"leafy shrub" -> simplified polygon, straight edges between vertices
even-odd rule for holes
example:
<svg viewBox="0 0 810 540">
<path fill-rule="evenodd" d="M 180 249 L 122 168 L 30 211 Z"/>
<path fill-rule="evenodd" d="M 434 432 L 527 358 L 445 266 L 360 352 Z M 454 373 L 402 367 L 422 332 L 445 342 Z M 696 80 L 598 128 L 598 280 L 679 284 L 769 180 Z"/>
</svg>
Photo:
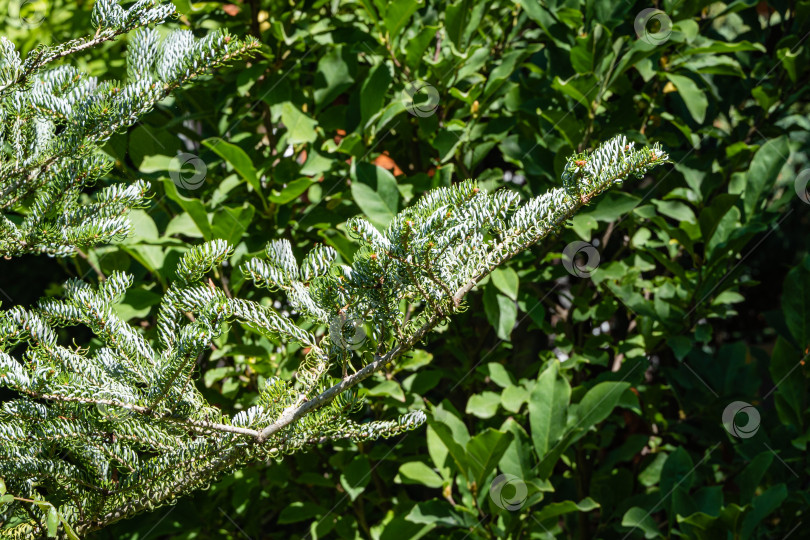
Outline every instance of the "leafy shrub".
<svg viewBox="0 0 810 540">
<path fill-rule="evenodd" d="M 483 284 L 468 309 L 403 363 L 366 383 L 368 421 L 390 419 L 424 403 L 430 426 L 400 439 L 356 444 L 341 442 L 285 461 L 246 469 L 172 509 L 120 524 L 98 536 L 138 537 L 269 537 L 534 536 L 629 538 L 792 535 L 806 513 L 807 331 L 807 207 L 800 195 L 807 166 L 807 47 L 801 44 L 808 3 L 666 3 L 645 34 L 645 5 L 598 2 L 504 2 L 278 3 L 265 1 L 223 7 L 212 2 L 181 7 L 193 29 L 227 27 L 234 36 L 261 35 L 262 59 L 183 92 L 106 146 L 121 178 L 147 177 L 158 188 L 152 208 L 134 213 L 135 235 L 119 245 L 89 249 L 80 260 L 18 266 L 5 262 L 3 287 L 14 300 L 56 294 L 65 277 L 129 271 L 136 277 L 119 310 L 123 319 L 153 329 L 157 306 L 188 243 L 224 237 L 237 248 L 213 277 L 236 295 L 255 300 L 236 267 L 259 253 L 269 238 L 288 237 L 299 259 L 316 242 L 331 245 L 345 262 L 356 255 L 344 223 L 359 212 L 380 224 L 430 189 L 472 176 L 484 190 L 504 186 L 529 198 L 554 187 L 570 155 L 621 132 L 640 145 L 660 140 L 675 164 L 666 174 L 601 198 L 554 241 L 517 257 Z M 202 395 L 225 410 L 249 409 L 269 376 L 291 377 L 300 363 L 300 350 L 232 326 L 215 343 L 216 349 L 199 362 Z M 173 182 L 168 172 L 178 151 L 198 157 L 207 175 L 200 186 Z M 759 428 L 749 438 L 744 415 L 724 426 L 724 410 L 742 401 Z M 591 265 L 561 264 L 562 252 L 576 241 Z M 51 264 L 38 291 L 26 291 L 21 276 Z M 483 481 L 478 448 L 503 452 Z M 84 35 L 84 28 L 48 20 L 53 35 Z"/>
</svg>

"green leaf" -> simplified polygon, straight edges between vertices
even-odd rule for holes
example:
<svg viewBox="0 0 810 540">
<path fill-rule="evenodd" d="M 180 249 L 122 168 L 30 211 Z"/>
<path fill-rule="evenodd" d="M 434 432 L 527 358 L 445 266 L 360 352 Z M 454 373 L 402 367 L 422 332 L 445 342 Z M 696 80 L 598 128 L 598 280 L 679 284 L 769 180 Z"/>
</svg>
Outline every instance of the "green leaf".
<svg viewBox="0 0 810 540">
<path fill-rule="evenodd" d="M 282 524 L 294 523 L 309 520 L 326 512 L 326 508 L 311 502 L 294 501 L 287 505 L 280 513 L 277 523 Z"/>
<path fill-rule="evenodd" d="M 406 401 L 403 391 L 399 383 L 394 380 L 385 380 L 367 391 L 369 396 L 383 396 L 390 397 L 399 401 L 404 402 Z"/>
<path fill-rule="evenodd" d="M 799 264 L 789 271 L 784 281 L 782 299 L 782 308 L 785 318 L 785 322 L 791 334 L 800 348 L 804 349 L 810 346 L 810 269 L 805 265 Z"/>
<path fill-rule="evenodd" d="M 496 292 L 496 288 L 488 284 L 484 289 L 483 301 L 486 315 L 489 322 L 495 328 L 498 338 L 505 341 L 508 341 L 517 320 L 517 309 L 515 301 L 502 294 Z"/>
<path fill-rule="evenodd" d="M 351 188 L 353 199 L 367 217 L 371 223 L 381 230 L 386 228 L 397 212 L 399 197 L 396 181 L 390 172 L 380 167 L 366 163 L 359 163 L 353 167 Z"/>
<path fill-rule="evenodd" d="M 518 413 L 522 407 L 523 403 L 530 402 L 530 394 L 528 390 L 522 386 L 516 385 L 505 387 L 501 395 L 501 405 L 508 411 L 514 413 Z"/>
<path fill-rule="evenodd" d="M 436 525 L 442 525 L 451 527 L 462 526 L 465 524 L 465 520 L 460 516 L 448 502 L 437 499 L 421 502 L 415 505 L 406 516 L 407 520 L 414 523 Z"/>
<path fill-rule="evenodd" d="M 313 183 L 311 179 L 307 178 L 300 178 L 289 183 L 283 188 L 281 192 L 275 192 L 267 197 L 268 200 L 276 204 L 285 205 L 296 199 L 308 189 Z"/>
<path fill-rule="evenodd" d="M 657 200 L 653 200 L 652 203 L 657 208 L 658 212 L 677 221 L 691 223 L 696 223 L 695 215 L 692 209 L 682 202 L 670 200 L 666 201 Z"/>
<path fill-rule="evenodd" d="M 0 497 L 0 505 L 7 504 L 14 501 L 15 499 L 13 495 L 9 494 L 5 494 L 1 496 Z"/>
<path fill-rule="evenodd" d="M 581 400 L 576 410 L 576 425 L 584 431 L 587 431 L 591 427 L 605 420 L 619 403 L 624 392 L 630 387 L 630 383 L 626 382 L 610 382 L 599 383 L 589 390 Z"/>
<path fill-rule="evenodd" d="M 671 500 L 676 489 L 688 492 L 694 480 L 694 464 L 688 452 L 681 447 L 679 447 L 669 455 L 661 470 L 660 487 L 660 491 L 664 497 L 663 501 L 668 504 Z"/>
<path fill-rule="evenodd" d="M 465 411 L 466 413 L 475 415 L 480 418 L 485 419 L 493 417 L 496 413 L 500 404 L 500 395 L 494 392 L 486 391 L 482 393 L 470 396 Z"/>
<path fill-rule="evenodd" d="M 688 110 L 695 121 L 702 124 L 705 119 L 706 112 L 708 105 L 708 100 L 705 92 L 699 89 L 697 85 L 693 80 L 686 76 L 669 73 L 664 74 L 673 84 L 684 101 Z"/>
<path fill-rule="evenodd" d="M 740 503 L 747 504 L 751 502 L 765 474 L 773 462 L 774 454 L 770 451 L 763 451 L 752 460 L 739 475 L 736 483 L 740 489 Z"/>
<path fill-rule="evenodd" d="M 784 338 L 779 335 L 773 348 L 769 370 L 776 389 L 774 400 L 777 412 L 783 424 L 793 426 L 800 432 L 804 432 L 803 412 L 806 408 L 806 387 L 803 378 L 791 375 L 802 373 L 800 363 L 805 357 L 804 352 L 797 349 Z M 783 305 L 791 294 L 783 294 Z M 786 319 L 789 314 L 785 313 Z"/>
<path fill-rule="evenodd" d="M 742 529 L 742 538 L 749 538 L 760 523 L 769 515 L 777 509 L 788 496 L 788 492 L 785 484 L 781 483 L 773 486 L 757 497 L 751 502 L 752 511 L 747 514 L 743 520 Z"/>
<path fill-rule="evenodd" d="M 287 130 L 287 142 L 290 144 L 312 143 L 316 140 L 317 136 L 315 129 L 318 123 L 295 107 L 291 102 L 286 102 L 281 105 L 281 120 Z"/>
<path fill-rule="evenodd" d="M 407 484 L 420 484 L 432 488 L 441 488 L 444 482 L 437 473 L 427 465 L 419 461 L 411 461 L 401 465 L 399 469 L 399 474 L 403 482 Z"/>
<path fill-rule="evenodd" d="M 466 445 L 467 461 L 471 476 L 471 480 L 475 481 L 477 486 L 481 486 L 486 477 L 494 470 L 512 440 L 512 433 L 498 431 L 491 428 L 487 429 L 469 440 Z"/>
<path fill-rule="evenodd" d="M 55 538 L 57 534 L 59 522 L 59 515 L 55 507 L 51 505 L 48 509 L 47 514 L 46 522 L 47 528 L 47 534 L 48 538 Z"/>
<path fill-rule="evenodd" d="M 232 166 L 237 173 L 249 183 L 258 194 L 262 194 L 261 184 L 254 166 L 248 154 L 240 147 L 227 142 L 222 139 L 214 137 L 204 140 L 203 144 L 222 158 Z"/>
<path fill-rule="evenodd" d="M 503 388 L 506 388 L 515 384 L 514 378 L 504 365 L 494 362 L 489 362 L 487 366 L 488 375 L 491 381 Z"/>
<path fill-rule="evenodd" d="M 389 35 L 392 39 L 399 36 L 401 30 L 408 22 L 416 10 L 420 8 L 422 4 L 422 0 L 394 0 L 388 3 L 384 18 L 384 23 Z"/>
<path fill-rule="evenodd" d="M 516 272 L 512 269 L 508 267 L 503 268 L 496 268 L 491 274 L 491 278 L 494 285 L 503 293 L 512 300 L 517 300 L 517 296 L 519 283 L 519 278 Z"/>
<path fill-rule="evenodd" d="M 700 213 L 699 222 L 703 242 L 707 244 L 711 241 L 714 234 L 721 220 L 736 203 L 740 199 L 739 194 L 721 194 L 712 198 L 710 205 L 705 207 Z"/>
<path fill-rule="evenodd" d="M 623 516 L 621 525 L 625 527 L 640 528 L 644 534 L 645 538 L 649 539 L 656 538 L 661 536 L 655 520 L 651 517 L 649 512 L 639 507 L 631 507 Z"/>
<path fill-rule="evenodd" d="M 769 140 L 758 149 L 752 160 L 746 178 L 744 196 L 744 207 L 747 222 L 753 219 L 755 211 L 761 206 L 763 194 L 770 191 L 778 175 L 790 156 L 790 150 L 787 137 L 783 135 L 777 138 Z"/>
<path fill-rule="evenodd" d="M 531 396 L 529 400 L 529 417 L 533 444 L 539 458 L 543 458 L 562 435 L 566 425 L 568 408 L 571 394 L 571 389 L 567 380 L 559 375 L 559 361 L 551 360 L 544 371 L 540 374 L 531 392 Z"/>
<path fill-rule="evenodd" d="M 330 103 L 354 82 L 353 73 L 356 63 L 356 58 L 352 54 L 344 53 L 343 46 L 337 46 L 330 49 L 330 51 L 319 60 L 315 79 L 313 96 L 316 104 L 319 108 Z"/>
<path fill-rule="evenodd" d="M 382 110 L 386 99 L 386 93 L 392 81 L 392 78 L 388 64 L 383 62 L 373 68 L 363 83 L 360 92 L 361 98 L 360 102 L 361 118 L 362 125 L 366 126 L 368 122 L 374 115 Z M 407 0 L 398 2 L 415 6 L 418 4 L 412 0 Z M 389 12 L 393 8 L 394 4 L 389 5 Z"/>
<path fill-rule="evenodd" d="M 227 207 L 225 206 L 221 207 L 214 216 L 212 226 L 212 232 L 215 238 L 223 239 L 227 241 L 232 245 L 237 245 L 250 224 L 255 213 L 255 207 L 246 203 L 244 207 L 238 208 Z"/>
<path fill-rule="evenodd" d="M 589 512 L 601 506 L 598 503 L 589 497 L 587 497 L 578 503 L 568 500 L 560 502 L 551 503 L 543 507 L 539 512 L 536 513 L 531 516 L 539 522 L 555 517 L 577 511 L 584 512 Z"/>
<path fill-rule="evenodd" d="M 143 173 L 161 173 L 168 174 L 170 161 L 174 155 L 181 151 L 182 145 L 181 140 L 166 129 L 141 124 L 130 131 L 128 152 L 133 164 Z"/>
<path fill-rule="evenodd" d="M 349 464 L 344 468 L 339 481 L 353 502 L 364 490 L 370 480 L 371 474 L 371 470 L 368 458 L 364 455 L 356 455 Z"/>
<path fill-rule="evenodd" d="M 211 227 L 206 209 L 202 202 L 198 199 L 185 197 L 180 195 L 174 182 L 170 179 L 165 179 L 163 182 L 165 192 L 167 197 L 178 204 L 192 219 L 202 234 L 204 239 L 208 241 L 213 239 Z"/>
<path fill-rule="evenodd" d="M 466 426 L 453 414 L 445 409 L 443 404 L 433 408 L 427 418 L 428 424 L 444 447 L 446 453 L 434 448 L 430 454 L 438 468 L 442 468 L 446 466 L 444 459 L 448 454 L 455 464 L 458 471 L 467 476 L 467 456 L 464 447 L 470 439 Z"/>
</svg>

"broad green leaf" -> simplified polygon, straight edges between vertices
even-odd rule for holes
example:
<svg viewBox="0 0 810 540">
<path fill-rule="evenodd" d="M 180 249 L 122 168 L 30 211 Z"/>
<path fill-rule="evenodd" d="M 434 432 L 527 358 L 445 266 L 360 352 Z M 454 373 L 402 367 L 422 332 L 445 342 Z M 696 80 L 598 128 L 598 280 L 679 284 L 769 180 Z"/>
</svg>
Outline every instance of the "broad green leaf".
<svg viewBox="0 0 810 540">
<path fill-rule="evenodd" d="M 225 141 L 219 138 L 210 138 L 203 141 L 203 144 L 221 157 L 232 166 L 237 173 L 249 183 L 258 194 L 262 194 L 261 184 L 254 166 L 248 154 L 240 147 Z"/>
<path fill-rule="evenodd" d="M 710 205 L 707 206 L 700 212 L 699 221 L 703 242 L 708 244 L 711 240 L 716 231 L 721 219 L 725 216 L 732 206 L 734 206 L 739 199 L 739 195 L 725 194 L 721 194 L 714 197 L 711 201 Z"/>
<path fill-rule="evenodd" d="M 267 196 L 267 200 L 274 203 L 283 205 L 287 204 L 296 199 L 306 191 L 312 184 L 312 180 L 308 178 L 300 178 L 289 183 L 283 188 L 281 192 L 275 192 Z"/>
<path fill-rule="evenodd" d="M 532 517 L 539 522 L 562 515 L 574 512 L 589 512 L 601 506 L 588 496 L 578 503 L 569 500 L 555 503 L 551 503 L 545 506 L 538 512 L 534 513 Z"/>
<path fill-rule="evenodd" d="M 784 281 L 782 299 L 782 308 L 787 326 L 799 347 L 804 348 L 810 347 L 810 268 L 806 265 L 799 264 L 789 271 Z"/>
<path fill-rule="evenodd" d="M 360 92 L 361 98 L 360 102 L 361 118 L 361 123 L 365 126 L 374 115 L 382 110 L 386 99 L 386 93 L 392 81 L 392 78 L 388 64 L 383 62 L 373 68 L 363 83 Z M 412 0 L 399 1 L 414 6 L 418 5 Z M 389 12 L 394 5 L 393 3 L 389 8 Z"/>
<path fill-rule="evenodd" d="M 226 207 L 227 206 L 220 207 L 214 216 L 212 224 L 212 232 L 215 238 L 224 239 L 234 246 L 238 243 L 252 221 L 255 209 L 252 205 L 246 204 L 242 207 L 238 208 Z"/>
<path fill-rule="evenodd" d="M 330 103 L 354 82 L 353 74 L 356 64 L 356 57 L 352 54 L 344 51 L 343 46 L 338 46 L 333 48 L 319 60 L 316 74 L 313 94 L 316 105 L 320 108 Z"/>
<path fill-rule="evenodd" d="M 754 458 L 742 471 L 739 475 L 736 483 L 740 489 L 740 503 L 747 504 L 751 502 L 765 474 L 770 467 L 774 460 L 774 454 L 770 451 L 763 451 Z"/>
<path fill-rule="evenodd" d="M 495 468 L 512 440 L 512 433 L 498 431 L 488 427 L 486 430 L 472 438 L 466 443 L 467 462 L 471 475 L 471 479 L 480 487 L 485 479 Z"/>
<path fill-rule="evenodd" d="M 505 388 L 514 385 L 515 383 L 513 376 L 505 366 L 499 363 L 493 362 L 487 364 L 487 370 L 490 380 L 499 386 Z"/>
<path fill-rule="evenodd" d="M 354 201 L 373 224 L 381 230 L 386 228 L 397 212 L 399 197 L 396 181 L 390 172 L 378 166 L 366 163 L 358 163 L 353 169 L 351 190 Z"/>
<path fill-rule="evenodd" d="M 292 102 L 286 102 L 281 105 L 281 120 L 287 130 L 287 142 L 290 144 L 310 143 L 315 141 L 317 137 L 315 128 L 319 123 L 300 111 Z"/>
<path fill-rule="evenodd" d="M 294 501 L 287 505 L 280 513 L 277 523 L 282 524 L 294 523 L 309 520 L 326 512 L 328 510 L 318 504 L 310 502 Z"/>
<path fill-rule="evenodd" d="M 465 412 L 476 416 L 483 419 L 491 418 L 496 414 L 500 403 L 500 395 L 494 392 L 486 391 L 479 394 L 473 394 L 468 400 Z"/>
<path fill-rule="evenodd" d="M 422 524 L 441 525 L 450 527 L 461 526 L 465 526 L 465 521 L 447 501 L 436 499 L 420 502 L 415 505 L 406 516 L 407 520 L 414 523 Z"/>
<path fill-rule="evenodd" d="M 501 395 L 501 405 L 508 411 L 514 413 L 518 413 L 522 407 L 523 403 L 530 402 L 530 394 L 528 390 L 521 385 L 513 385 L 505 388 Z"/>
<path fill-rule="evenodd" d="M 778 138 L 770 139 L 758 149 L 752 160 L 746 177 L 744 191 L 744 204 L 746 220 L 749 221 L 754 217 L 754 213 L 761 205 L 763 197 L 772 187 L 779 173 L 790 156 L 790 150 L 787 137 L 783 135 Z"/>
<path fill-rule="evenodd" d="M 404 483 L 411 484 L 420 484 L 432 488 L 440 488 L 443 484 L 442 478 L 432 469 L 427 465 L 419 461 L 410 461 L 401 465 L 399 469 L 399 474 Z"/>
<path fill-rule="evenodd" d="M 46 522 L 47 528 L 47 536 L 50 538 L 56 538 L 58 529 L 59 521 L 59 515 L 55 507 L 51 505 L 48 509 L 47 514 Z"/>
<path fill-rule="evenodd" d="M 365 455 L 356 455 L 348 465 L 342 469 L 342 473 L 340 477 L 340 482 L 352 501 L 353 501 L 362 493 L 369 482 L 371 477 L 371 468 L 368 459 Z"/>
<path fill-rule="evenodd" d="M 512 269 L 508 267 L 504 267 L 500 268 L 496 268 L 491 274 L 491 278 L 494 285 L 503 293 L 512 300 L 517 300 L 517 296 L 519 283 L 519 278 L 516 272 Z"/>
<path fill-rule="evenodd" d="M 686 55 L 712 53 L 730 53 L 748 51 L 755 51 L 766 52 L 765 47 L 759 43 L 752 43 L 745 40 L 734 42 L 713 41 L 705 38 L 700 45 L 692 48 L 687 48 L 682 53 Z"/>
<path fill-rule="evenodd" d="M 392 39 L 398 36 L 410 19 L 415 11 L 420 8 L 422 4 L 422 0 L 394 0 L 389 2 L 384 17 L 384 23 L 389 35 Z"/>
<path fill-rule="evenodd" d="M 213 239 L 211 227 L 209 220 L 208 214 L 203 204 L 199 199 L 184 197 L 178 191 L 176 186 L 172 180 L 168 179 L 163 181 L 164 189 L 167 197 L 178 204 L 191 218 L 197 226 L 206 241 L 209 241 Z"/>
<path fill-rule="evenodd" d="M 664 74 L 673 84 L 684 101 L 686 106 L 696 123 L 703 123 L 708 105 L 706 94 L 703 90 L 699 89 L 696 83 L 690 78 L 686 76 L 669 73 Z"/>
<path fill-rule="evenodd" d="M 624 382 L 610 382 L 599 383 L 589 390 L 581 400 L 576 410 L 576 426 L 584 431 L 606 419 L 620 402 L 623 393 L 630 387 L 630 383 Z"/>
<path fill-rule="evenodd" d="M 696 223 L 695 215 L 692 209 L 683 202 L 670 200 L 666 201 L 654 200 L 652 201 L 659 213 L 671 218 L 677 221 L 691 223 Z"/>
<path fill-rule="evenodd" d="M 483 301 L 486 315 L 489 322 L 495 328 L 498 338 L 505 341 L 508 341 L 517 320 L 517 308 L 514 301 L 506 296 L 497 292 L 495 286 L 487 285 L 484 289 Z"/>
<path fill-rule="evenodd" d="M 368 391 L 368 395 L 373 396 L 384 396 L 389 397 L 405 403 L 405 396 L 401 387 L 397 381 L 393 380 L 386 380 L 369 389 Z"/>
<path fill-rule="evenodd" d="M 554 445 L 562 435 L 567 421 L 567 414 L 571 393 L 571 389 L 567 380 L 559 374 L 559 363 L 556 359 L 548 363 L 546 368 L 539 376 L 531 392 L 528 409 L 533 445 L 538 456 L 541 460 Z"/>
<path fill-rule="evenodd" d="M 129 133 L 128 153 L 133 163 L 142 173 L 163 173 L 168 174 L 168 165 L 174 155 L 182 149 L 182 144 L 180 139 L 169 131 L 141 123 Z"/>
<path fill-rule="evenodd" d="M 749 538 L 754 531 L 765 518 L 777 509 L 788 496 L 788 491 L 785 483 L 779 483 L 771 487 L 758 496 L 754 498 L 751 504 L 752 509 L 744 518 L 742 524 L 742 538 Z"/>
<path fill-rule="evenodd" d="M 676 489 L 688 492 L 688 491 L 695 479 L 694 474 L 694 464 L 688 452 L 681 447 L 679 447 L 669 455 L 661 470 L 660 487 L 660 491 L 663 495 L 664 499 L 664 504 L 671 504 L 671 500 Z"/>
<path fill-rule="evenodd" d="M 142 318 L 147 316 L 150 312 L 152 307 L 159 304 L 162 297 L 154 292 L 146 289 L 141 286 L 136 286 L 127 290 L 122 301 L 116 304 L 112 305 L 114 312 L 125 321 L 135 318 Z"/>
<path fill-rule="evenodd" d="M 806 358 L 804 352 L 797 349 L 784 338 L 779 335 L 773 348 L 769 370 L 776 389 L 774 394 L 776 410 L 784 425 L 794 426 L 800 432 L 804 431 L 803 413 L 806 409 L 807 395 L 805 382 L 801 376 L 801 362 Z M 790 295 L 783 294 L 783 305 Z M 805 287 L 810 288 L 810 284 L 804 283 Z M 789 314 L 785 312 L 786 320 Z"/>
<path fill-rule="evenodd" d="M 661 536 L 655 520 L 651 517 L 650 513 L 639 507 L 632 507 L 623 515 L 621 525 L 624 527 L 629 527 L 641 529 L 645 538 L 650 539 L 657 538 Z"/>
</svg>

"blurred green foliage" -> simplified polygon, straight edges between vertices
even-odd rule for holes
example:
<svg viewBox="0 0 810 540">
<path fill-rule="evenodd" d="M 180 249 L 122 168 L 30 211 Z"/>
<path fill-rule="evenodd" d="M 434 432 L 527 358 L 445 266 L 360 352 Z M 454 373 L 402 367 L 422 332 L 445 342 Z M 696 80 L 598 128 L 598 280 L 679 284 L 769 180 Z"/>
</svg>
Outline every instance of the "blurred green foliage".
<svg viewBox="0 0 810 540">
<path fill-rule="evenodd" d="M 221 237 L 238 246 L 232 259 L 213 276 L 236 296 L 253 297 L 235 266 L 274 238 L 290 238 L 298 255 L 315 243 L 328 243 L 347 261 L 355 250 L 342 225 L 359 212 L 380 225 L 428 189 L 465 178 L 535 196 L 558 184 L 565 157 L 619 133 L 640 143 L 661 142 L 675 165 L 595 201 L 555 240 L 515 258 L 471 296 L 471 307 L 408 359 L 364 385 L 370 399 L 362 417 L 381 420 L 417 407 L 429 411 L 429 427 L 398 439 L 357 446 L 347 442 L 242 471 L 177 505 L 110 527 L 93 538 L 463 538 L 772 538 L 793 534 L 808 512 L 808 369 L 804 364 L 810 345 L 810 262 L 807 235 L 810 208 L 796 192 L 809 177 L 808 45 L 803 40 L 810 18 L 810 2 L 663 2 L 644 26 L 646 3 L 574 0 L 526 1 L 248 1 L 232 4 L 175 0 L 182 17 L 174 23 L 201 34 L 216 27 L 261 38 L 262 54 L 243 69 L 229 69 L 167 101 L 137 126 L 106 145 L 121 178 L 148 178 L 157 187 L 151 209 L 132 213 L 137 233 L 120 244 L 93 249 L 74 259 L 25 258 L 0 264 L 5 301 L 24 304 L 56 291 L 67 276 L 99 277 L 117 269 L 137 275 L 120 312 L 148 332 L 179 257 L 195 242 Z M 199 364 L 199 386 L 209 400 L 230 411 L 248 408 L 266 377 L 293 374 L 303 353 L 234 325 Z M 90 1 L 49 1 L 46 17 L 32 28 L 3 0 L 7 36 L 25 47 L 84 34 Z M 599 257 L 598 269 L 571 274 L 559 263 L 564 248 L 577 240 L 592 243 Z M 200 186 L 172 180 L 172 159 L 180 152 L 200 157 L 206 176 Z M 126 42 L 86 55 L 86 67 L 105 77 L 125 77 L 124 64 L 112 62 Z M 724 426 L 733 401 L 751 406 Z"/>
</svg>

